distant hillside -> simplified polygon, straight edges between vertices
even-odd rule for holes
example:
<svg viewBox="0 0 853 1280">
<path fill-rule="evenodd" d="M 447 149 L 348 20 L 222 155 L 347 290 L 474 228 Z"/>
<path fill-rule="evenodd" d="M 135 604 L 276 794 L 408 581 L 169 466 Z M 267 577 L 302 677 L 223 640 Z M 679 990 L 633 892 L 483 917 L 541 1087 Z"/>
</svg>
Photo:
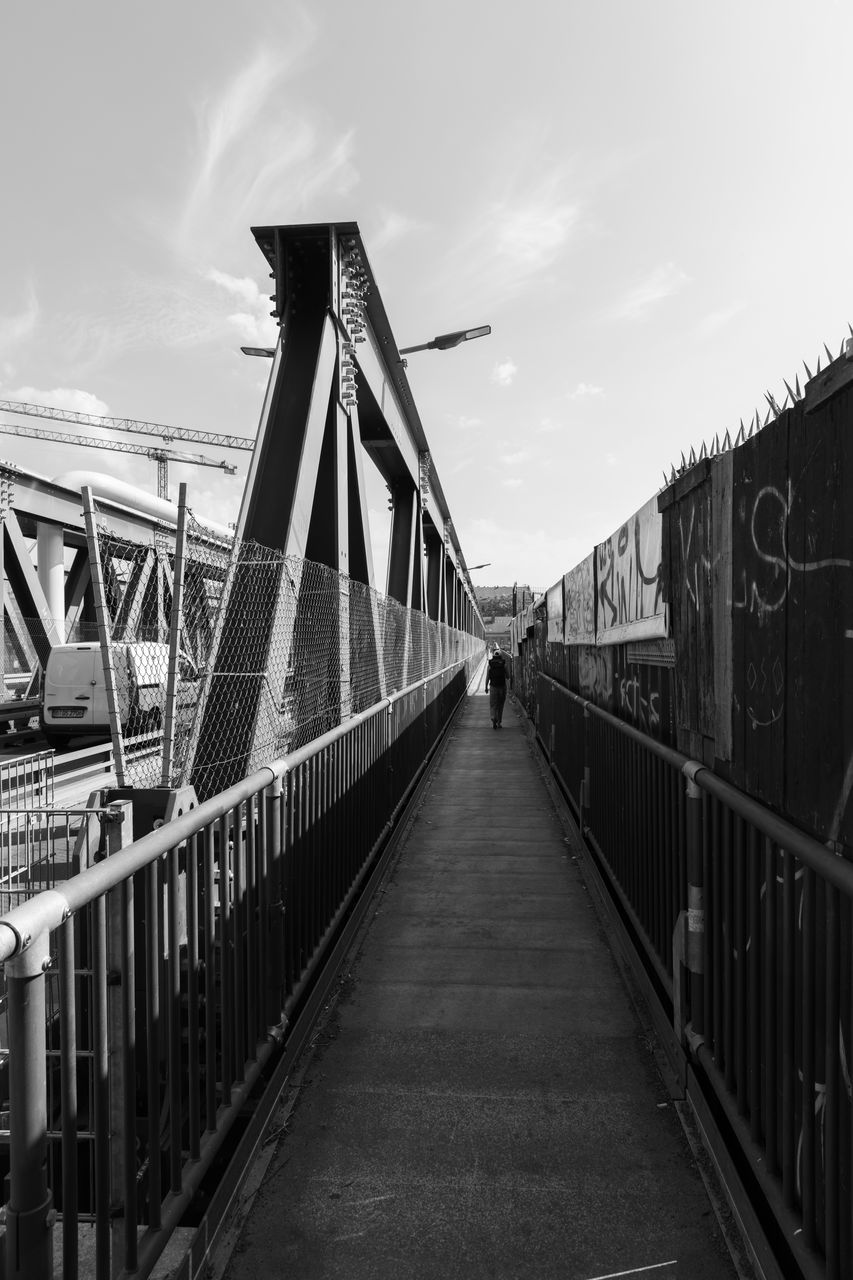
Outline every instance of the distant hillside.
<svg viewBox="0 0 853 1280">
<path fill-rule="evenodd" d="M 513 586 L 501 586 L 494 586 L 476 587 L 476 593 L 482 617 L 511 617 L 513 610 Z M 518 584 L 517 589 L 519 606 L 520 608 L 523 592 L 529 601 L 531 595 L 530 588 L 525 584 Z"/>
</svg>

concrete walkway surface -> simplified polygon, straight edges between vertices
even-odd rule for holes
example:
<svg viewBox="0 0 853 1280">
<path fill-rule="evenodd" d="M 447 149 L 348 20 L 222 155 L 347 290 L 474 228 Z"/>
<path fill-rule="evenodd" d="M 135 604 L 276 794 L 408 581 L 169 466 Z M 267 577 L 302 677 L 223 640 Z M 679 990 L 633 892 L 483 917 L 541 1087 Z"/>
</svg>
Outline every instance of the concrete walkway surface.
<svg viewBox="0 0 853 1280">
<path fill-rule="evenodd" d="M 726 1280 L 736 1275 L 697 1169 L 558 817 L 515 702 L 508 701 L 502 730 L 492 730 L 487 698 L 479 691 L 466 701 L 368 925 L 305 1072 L 298 1104 L 280 1138 L 224 1274 L 228 1280 L 480 1280 L 592 1280 L 614 1276 L 644 1280 Z"/>
</svg>

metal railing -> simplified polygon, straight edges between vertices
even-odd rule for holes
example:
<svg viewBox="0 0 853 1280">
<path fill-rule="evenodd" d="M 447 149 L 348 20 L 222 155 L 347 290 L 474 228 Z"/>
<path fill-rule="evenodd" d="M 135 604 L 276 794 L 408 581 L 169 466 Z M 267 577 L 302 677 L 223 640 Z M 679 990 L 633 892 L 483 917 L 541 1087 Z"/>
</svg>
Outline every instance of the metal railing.
<svg viewBox="0 0 853 1280">
<path fill-rule="evenodd" d="M 0 810 L 8 808 L 27 808 L 48 807 L 54 803 L 54 764 L 53 751 L 44 751 L 0 761 Z"/>
<path fill-rule="evenodd" d="M 64 1278 L 80 1276 L 80 1223 L 93 1223 L 94 1259 L 84 1272 L 95 1277 L 147 1276 L 220 1153 L 260 1079 L 278 1053 L 331 941 L 468 685 L 470 658 L 400 692 L 129 845 L 123 835 L 129 802 L 108 806 L 104 860 L 16 908 L 0 920 L 0 953 L 8 982 L 10 1033 L 10 1190 L 4 1241 L 5 1277 L 51 1280 L 53 1221 L 60 1211 Z M 61 1177 L 49 1182 L 45 1169 L 54 1134 L 62 1134 Z M 90 1062 L 89 1093 L 81 1106 L 78 1090 L 80 1059 Z M 91 1202 L 80 1203 L 89 1181 L 78 1179 L 80 1162 L 90 1161 Z"/>
<path fill-rule="evenodd" d="M 793 1259 L 805 1276 L 835 1279 L 850 1274 L 853 1191 L 853 1109 L 851 1099 L 853 865 L 694 761 L 652 739 L 541 674 L 537 683 L 537 734 L 614 895 L 633 941 L 643 954 L 651 982 L 668 1011 L 685 1061 L 703 1074 Z"/>
</svg>

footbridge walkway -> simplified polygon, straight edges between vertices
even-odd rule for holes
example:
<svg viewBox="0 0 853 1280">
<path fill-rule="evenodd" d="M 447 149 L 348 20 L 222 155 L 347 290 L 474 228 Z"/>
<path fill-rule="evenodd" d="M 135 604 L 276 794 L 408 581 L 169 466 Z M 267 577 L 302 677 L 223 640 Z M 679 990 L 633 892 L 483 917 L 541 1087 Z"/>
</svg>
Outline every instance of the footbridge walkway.
<svg viewBox="0 0 853 1280">
<path fill-rule="evenodd" d="M 580 841 L 551 799 L 523 712 L 511 702 L 501 730 L 494 732 L 480 684 L 474 683 L 350 957 L 336 998 L 326 1011 L 307 1059 L 274 1127 L 280 1136 L 265 1146 L 225 1250 L 214 1271 L 230 1280 L 270 1276 L 351 1280 L 524 1277 L 586 1280 L 607 1275 L 718 1280 L 736 1274 L 670 1095 L 663 1085 L 627 982 L 614 957 L 584 874 Z"/>
</svg>

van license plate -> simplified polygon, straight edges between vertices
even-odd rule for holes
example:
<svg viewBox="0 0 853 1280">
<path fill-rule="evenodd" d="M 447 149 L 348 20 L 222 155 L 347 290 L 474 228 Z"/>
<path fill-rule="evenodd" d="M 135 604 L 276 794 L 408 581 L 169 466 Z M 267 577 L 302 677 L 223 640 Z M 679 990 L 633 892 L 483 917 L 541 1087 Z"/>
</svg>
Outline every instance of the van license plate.
<svg viewBox="0 0 853 1280">
<path fill-rule="evenodd" d="M 52 719 L 69 719 L 82 718 L 86 709 L 79 707 L 74 707 L 72 708 L 54 708 L 52 712 Z"/>
</svg>

